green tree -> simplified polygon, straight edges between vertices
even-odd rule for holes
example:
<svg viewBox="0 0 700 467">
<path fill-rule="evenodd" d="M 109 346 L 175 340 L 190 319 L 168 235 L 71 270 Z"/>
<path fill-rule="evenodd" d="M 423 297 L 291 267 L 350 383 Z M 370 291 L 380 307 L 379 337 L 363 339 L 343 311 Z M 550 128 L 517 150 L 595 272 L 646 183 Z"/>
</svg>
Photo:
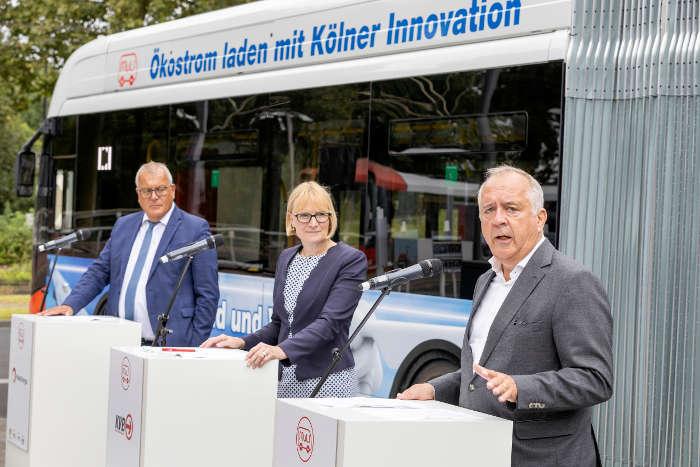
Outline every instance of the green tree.
<svg viewBox="0 0 700 467">
<path fill-rule="evenodd" d="M 14 111 L 7 96 L 0 94 L 0 206 L 7 206 L 12 210 L 28 211 L 34 203 L 32 199 L 15 197 L 14 189 L 14 164 L 17 152 L 21 146 L 33 133 L 30 127 L 25 121 L 22 115 Z"/>
<path fill-rule="evenodd" d="M 31 228 L 27 223 L 25 214 L 18 212 L 11 212 L 7 210 L 2 214 L 0 214 L 0 265 L 7 265 L 25 263 L 30 260 L 32 249 L 32 241 Z"/>
<path fill-rule="evenodd" d="M 64 0 L 0 0 L 0 66 L 5 92 L 17 110 L 23 110 L 32 105 L 40 105 L 49 97 L 61 68 L 69 56 L 80 46 L 100 36 L 171 20 L 243 3 L 247 0 L 98 0 L 86 1 Z"/>
</svg>

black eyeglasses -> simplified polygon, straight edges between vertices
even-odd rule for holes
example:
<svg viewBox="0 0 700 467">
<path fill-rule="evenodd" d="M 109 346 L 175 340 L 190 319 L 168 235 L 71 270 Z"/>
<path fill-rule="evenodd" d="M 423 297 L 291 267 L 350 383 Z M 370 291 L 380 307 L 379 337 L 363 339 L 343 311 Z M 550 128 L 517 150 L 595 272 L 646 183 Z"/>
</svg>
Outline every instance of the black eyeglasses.
<svg viewBox="0 0 700 467">
<path fill-rule="evenodd" d="M 328 222 L 331 215 L 331 213 L 327 212 L 320 212 L 312 214 L 310 213 L 303 212 L 301 213 L 293 214 L 297 220 L 302 223 L 309 223 L 313 217 L 316 219 L 317 223 L 322 224 Z"/>
<path fill-rule="evenodd" d="M 141 196 L 145 198 L 149 198 L 155 193 L 159 197 L 163 196 L 171 186 L 167 186 L 163 185 L 153 188 L 136 188 L 137 193 Z"/>
</svg>

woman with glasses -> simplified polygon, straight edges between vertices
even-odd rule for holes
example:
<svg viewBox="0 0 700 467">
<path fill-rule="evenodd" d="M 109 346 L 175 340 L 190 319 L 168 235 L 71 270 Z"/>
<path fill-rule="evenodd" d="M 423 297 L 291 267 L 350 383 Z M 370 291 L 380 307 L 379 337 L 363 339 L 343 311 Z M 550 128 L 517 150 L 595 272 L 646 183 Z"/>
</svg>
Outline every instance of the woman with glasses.
<svg viewBox="0 0 700 467">
<path fill-rule="evenodd" d="M 287 235 L 296 235 L 301 244 L 287 249 L 281 253 L 277 263 L 273 296 L 274 307 L 270 322 L 258 331 L 241 338 L 221 335 L 207 339 L 201 347 L 220 347 L 250 350 L 246 358 L 250 367 L 257 368 L 272 360 L 280 360 L 280 382 L 278 388 L 278 397 L 308 397 L 331 362 L 333 348 L 340 348 L 347 342 L 351 320 L 361 294 L 358 287 L 366 276 L 367 262 L 364 254 L 342 242 L 336 243 L 331 239 L 337 229 L 337 219 L 332 200 L 328 192 L 316 182 L 306 182 L 297 186 L 290 195 L 287 206 L 286 223 Z M 351 397 L 359 391 L 352 353 L 348 350 L 342 357 L 319 393 L 319 397 Z"/>
</svg>

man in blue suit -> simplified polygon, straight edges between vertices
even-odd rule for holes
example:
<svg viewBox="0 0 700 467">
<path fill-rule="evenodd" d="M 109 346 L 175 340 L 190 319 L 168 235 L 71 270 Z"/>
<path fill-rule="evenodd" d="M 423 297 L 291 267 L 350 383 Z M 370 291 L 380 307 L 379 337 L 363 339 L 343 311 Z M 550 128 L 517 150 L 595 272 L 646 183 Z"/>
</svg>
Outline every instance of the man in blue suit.
<svg viewBox="0 0 700 467">
<path fill-rule="evenodd" d="M 151 344 L 158 327 L 157 316 L 166 311 L 168 302 L 184 264 L 180 262 L 161 264 L 157 259 L 167 252 L 204 238 L 210 234 L 208 224 L 205 220 L 178 209 L 174 204 L 175 188 L 170 171 L 163 163 L 150 162 L 141 166 L 136 175 L 136 189 L 139 204 L 144 211 L 125 216 L 117 220 L 107 243 L 97 259 L 87 270 L 62 305 L 51 308 L 41 313 L 45 315 L 72 315 L 87 305 L 109 284 L 110 288 L 105 314 L 141 322 L 144 343 Z M 168 345 L 183 346 L 198 346 L 209 336 L 214 320 L 219 297 L 216 250 L 208 250 L 196 255 L 190 269 L 185 277 L 170 314 L 168 327 L 174 332 L 167 337 Z"/>
</svg>

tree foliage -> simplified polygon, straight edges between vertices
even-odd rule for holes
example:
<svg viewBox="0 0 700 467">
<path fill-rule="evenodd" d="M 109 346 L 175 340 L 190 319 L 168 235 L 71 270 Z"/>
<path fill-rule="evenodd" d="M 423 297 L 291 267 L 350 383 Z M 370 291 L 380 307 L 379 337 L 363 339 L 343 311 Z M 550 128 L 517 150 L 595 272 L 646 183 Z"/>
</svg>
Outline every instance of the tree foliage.
<svg viewBox="0 0 700 467">
<path fill-rule="evenodd" d="M 80 46 L 97 37 L 230 6 L 246 3 L 246 0 L 69 0 L 0 0 L 0 30 L 1 34 L 0 62 L 5 88 L 15 108 L 22 110 L 33 104 L 39 104 L 50 95 L 61 68 L 69 56 Z"/>
<path fill-rule="evenodd" d="M 21 115 L 13 108 L 7 96 L 0 94 L 0 210 L 6 206 L 13 210 L 27 211 L 33 204 L 33 200 L 25 198 L 17 198 L 14 194 L 14 165 L 16 154 L 21 146 L 32 134 L 32 130 Z"/>
<path fill-rule="evenodd" d="M 0 265 L 7 265 L 25 262 L 30 260 L 32 249 L 32 242 L 31 227 L 27 224 L 27 220 L 25 214 L 20 212 L 12 212 L 5 210 L 4 214 L 0 214 Z"/>
</svg>

